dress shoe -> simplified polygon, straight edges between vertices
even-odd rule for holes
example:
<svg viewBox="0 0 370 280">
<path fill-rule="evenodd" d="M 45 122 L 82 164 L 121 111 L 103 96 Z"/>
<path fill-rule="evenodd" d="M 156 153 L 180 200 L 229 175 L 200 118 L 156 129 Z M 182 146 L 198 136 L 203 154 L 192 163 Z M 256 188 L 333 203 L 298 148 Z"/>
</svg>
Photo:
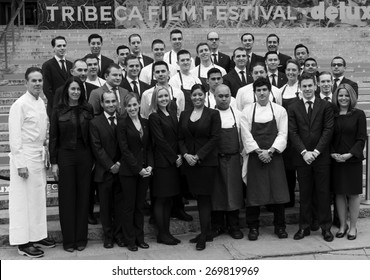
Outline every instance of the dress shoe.
<svg viewBox="0 0 370 280">
<path fill-rule="evenodd" d="M 104 248 L 109 249 L 113 248 L 114 247 L 113 240 L 111 239 L 105 239 L 104 242 Z"/>
<path fill-rule="evenodd" d="M 237 230 L 229 230 L 229 235 L 234 239 L 241 239 L 245 236 L 244 235 L 240 229 L 235 229 Z"/>
<path fill-rule="evenodd" d="M 310 228 L 306 228 L 304 229 L 300 229 L 296 232 L 294 236 L 294 240 L 298 240 L 302 239 L 306 236 L 309 236 L 310 234 Z"/>
<path fill-rule="evenodd" d="M 274 232 L 278 237 L 279 239 L 283 239 L 288 238 L 288 234 L 285 229 L 281 228 L 276 228 L 275 227 Z"/>
<path fill-rule="evenodd" d="M 256 228 L 250 228 L 249 231 L 248 235 L 248 239 L 251 241 L 256 241 L 258 238 L 259 234 L 259 230 Z"/>
<path fill-rule="evenodd" d="M 80 245 L 75 248 L 79 251 L 83 251 L 86 247 L 85 245 Z"/>
<path fill-rule="evenodd" d="M 177 244 L 181 243 L 181 240 L 177 238 L 170 234 L 168 234 L 170 238 L 176 242 Z"/>
<path fill-rule="evenodd" d="M 204 250 L 206 247 L 206 237 L 203 235 L 201 235 L 198 239 L 197 243 L 196 244 L 196 250 L 201 251 L 199 250 Z"/>
<path fill-rule="evenodd" d="M 71 253 L 75 252 L 74 251 L 74 248 L 70 247 L 72 248 L 64 248 L 65 251 Z"/>
<path fill-rule="evenodd" d="M 157 243 L 168 245 L 177 245 L 178 243 L 173 239 L 169 236 L 157 236 Z"/>
<path fill-rule="evenodd" d="M 182 208 L 181 210 L 179 210 L 172 214 L 172 217 L 174 217 L 180 220 L 187 221 L 192 221 L 193 219 L 193 217 L 185 212 Z"/>
<path fill-rule="evenodd" d="M 310 230 L 312 231 L 315 231 L 319 230 L 320 226 L 318 220 L 314 220 L 314 222 L 313 220 L 310 226 Z"/>
<path fill-rule="evenodd" d="M 345 230 L 342 232 L 338 231 L 335 236 L 337 238 L 343 238 L 346 234 L 349 229 L 348 225 L 346 225 Z"/>
<path fill-rule="evenodd" d="M 196 237 L 189 240 L 190 243 L 197 243 L 199 238 L 200 238 L 201 234 L 197 235 Z M 207 235 L 206 236 L 206 242 L 212 242 L 213 240 L 213 235 L 211 234 Z"/>
<path fill-rule="evenodd" d="M 89 214 L 88 217 L 88 224 L 95 225 L 98 223 L 97 220 L 93 215 Z"/>
<path fill-rule="evenodd" d="M 334 237 L 330 230 L 322 230 L 322 235 L 325 241 L 329 242 L 333 241 Z"/>
<path fill-rule="evenodd" d="M 149 247 L 149 245 L 143 241 L 141 242 L 136 242 L 136 245 L 141 248 L 144 249 L 148 249 Z"/>
<path fill-rule="evenodd" d="M 128 250 L 133 251 L 138 251 L 138 247 L 135 245 L 127 245 Z"/>
<path fill-rule="evenodd" d="M 31 244 L 27 245 L 29 246 L 18 246 L 18 252 L 21 256 L 22 255 L 32 258 L 39 258 L 44 256 L 44 252 L 41 250 L 35 247 Z"/>
<path fill-rule="evenodd" d="M 37 248 L 41 247 L 44 248 L 52 248 L 56 246 L 56 242 L 53 239 L 49 238 L 45 238 L 41 240 L 36 242 L 33 242 L 33 246 Z"/>
<path fill-rule="evenodd" d="M 357 228 L 356 231 L 354 235 L 348 234 L 347 235 L 347 239 L 350 240 L 355 240 L 357 237 Z"/>
</svg>

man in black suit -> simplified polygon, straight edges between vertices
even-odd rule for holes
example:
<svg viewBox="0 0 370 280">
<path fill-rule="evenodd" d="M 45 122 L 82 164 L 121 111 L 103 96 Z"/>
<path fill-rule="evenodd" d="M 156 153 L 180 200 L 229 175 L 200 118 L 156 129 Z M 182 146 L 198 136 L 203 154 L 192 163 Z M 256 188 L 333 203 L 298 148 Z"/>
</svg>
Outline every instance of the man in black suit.
<svg viewBox="0 0 370 280">
<path fill-rule="evenodd" d="M 58 88 L 63 85 L 69 76 L 70 70 L 72 67 L 72 62 L 65 59 L 66 49 L 67 44 L 65 38 L 61 36 L 57 36 L 51 40 L 51 45 L 52 45 L 55 56 L 49 60 L 45 62 L 42 66 L 43 74 L 44 76 L 43 91 L 48 101 L 47 104 L 47 113 L 50 119 L 55 93 Z"/>
<path fill-rule="evenodd" d="M 242 87 L 253 82 L 253 78 L 246 68 L 247 64 L 247 51 L 242 47 L 237 47 L 233 52 L 233 58 L 235 67 L 227 74 L 223 78 L 223 84 L 227 85 L 230 89 L 232 97 L 236 97 L 237 91 Z"/>
<path fill-rule="evenodd" d="M 98 59 L 98 76 L 103 79 L 104 79 L 104 75 L 105 71 L 110 64 L 115 62 L 113 60 L 105 56 L 101 55 L 101 48 L 103 44 L 103 39 L 100 35 L 96 34 L 91 34 L 88 38 L 88 42 L 92 54 L 95 54 Z"/>
<path fill-rule="evenodd" d="M 295 59 L 299 62 L 301 69 L 300 73 L 299 73 L 300 75 L 303 71 L 304 64 L 305 60 L 309 57 L 309 51 L 307 47 L 305 45 L 301 44 L 297 44 L 295 47 L 294 52 Z"/>
<path fill-rule="evenodd" d="M 332 223 L 330 201 L 330 144 L 333 132 L 334 123 L 333 110 L 330 103 L 315 97 L 316 84 L 315 77 L 304 72 L 300 78 L 299 84 L 303 95 L 302 99 L 296 102 L 289 107 L 289 137 L 295 150 L 293 162 L 297 167 L 297 176 L 300 188 L 300 214 L 299 229 L 294 236 L 294 240 L 299 240 L 310 234 L 310 225 L 312 218 L 313 201 L 315 201 L 317 209 L 317 216 L 319 224 L 322 230 L 322 235 L 325 241 L 331 242 L 334 237 L 330 230 Z"/>
<path fill-rule="evenodd" d="M 247 63 L 247 71 L 250 73 L 252 70 L 253 65 L 257 62 L 261 62 L 264 63 L 264 58 L 252 52 L 252 50 L 254 42 L 254 35 L 250 33 L 244 33 L 241 37 L 241 42 L 244 47 L 247 51 L 248 62 Z"/>
<path fill-rule="evenodd" d="M 141 98 L 142 93 L 146 90 L 150 88 L 151 87 L 147 84 L 139 80 L 139 76 L 140 72 L 141 69 L 139 60 L 135 55 L 131 54 L 129 54 L 125 59 L 126 77 L 123 77 L 120 86 L 121 87 L 129 91 L 129 92 L 133 92 L 137 93 L 140 98 Z"/>
<path fill-rule="evenodd" d="M 355 82 L 351 80 L 344 77 L 344 73 L 346 68 L 346 62 L 343 57 L 338 56 L 334 57 L 331 63 L 331 67 L 334 78 L 333 93 L 336 89 L 340 84 L 347 83 L 355 90 L 357 98 L 358 96 L 358 84 Z"/>
<path fill-rule="evenodd" d="M 267 75 L 271 84 L 272 85 L 278 88 L 280 88 L 286 84 L 288 80 L 285 74 L 285 73 L 279 71 L 280 61 L 278 55 L 276 51 L 268 51 L 265 55 L 265 62 L 267 69 Z"/>
<path fill-rule="evenodd" d="M 142 49 L 141 51 L 142 43 L 142 39 L 140 35 L 138 34 L 131 34 L 129 37 L 129 44 L 131 48 L 131 53 L 135 55 L 138 58 L 142 68 L 152 63 L 153 61 L 153 59 L 152 58 L 142 54 Z"/>
<path fill-rule="evenodd" d="M 120 67 L 122 71 L 122 75 L 124 79 L 126 76 L 125 59 L 131 52 L 129 47 L 125 45 L 121 45 L 116 48 L 117 59 L 117 63 Z"/>
<path fill-rule="evenodd" d="M 101 103 L 104 113 L 94 118 L 90 123 L 91 148 L 95 158 L 95 169 L 94 180 L 98 185 L 100 201 L 100 217 L 103 228 L 104 236 L 104 248 L 113 248 L 114 238 L 120 247 L 124 247 L 124 243 L 120 234 L 121 223 L 120 214 L 122 207 L 122 198 L 120 192 L 119 174 L 120 162 L 120 152 L 116 135 L 117 115 L 117 100 L 116 95 L 112 92 L 104 92 L 101 97 Z"/>
<path fill-rule="evenodd" d="M 218 33 L 212 31 L 207 34 L 207 42 L 210 48 L 211 52 L 211 58 L 214 64 L 218 65 L 222 67 L 226 70 L 227 74 L 231 69 L 231 61 L 229 56 L 223 53 L 218 50 L 220 39 Z M 200 58 L 197 56 L 195 59 L 195 66 L 198 66 L 200 63 Z"/>
<path fill-rule="evenodd" d="M 275 34 L 269 34 L 266 39 L 266 44 L 268 51 L 273 51 L 277 52 L 279 60 L 278 71 L 285 73 L 286 65 L 286 63 L 291 57 L 280 52 L 279 49 L 280 38 Z"/>
</svg>

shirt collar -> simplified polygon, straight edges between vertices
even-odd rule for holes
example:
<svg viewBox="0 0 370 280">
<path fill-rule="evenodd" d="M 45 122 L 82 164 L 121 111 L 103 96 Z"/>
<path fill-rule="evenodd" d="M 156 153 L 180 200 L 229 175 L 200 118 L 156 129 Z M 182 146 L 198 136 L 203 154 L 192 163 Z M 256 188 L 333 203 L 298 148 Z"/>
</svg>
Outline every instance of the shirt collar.
<svg viewBox="0 0 370 280">
<path fill-rule="evenodd" d="M 136 81 L 138 85 L 139 82 L 138 79 L 134 80 L 127 76 L 126 77 L 126 78 L 130 85 L 132 82 L 132 81 Z"/>
<path fill-rule="evenodd" d="M 326 95 L 320 92 L 320 98 L 323 99 L 326 97 L 329 97 L 330 100 L 332 100 L 332 96 L 333 96 L 331 92 L 329 95 Z"/>
<path fill-rule="evenodd" d="M 312 99 L 308 100 L 306 98 L 302 97 L 302 99 L 304 103 L 305 105 L 307 101 L 312 101 L 312 105 L 315 101 L 315 94 Z"/>
<path fill-rule="evenodd" d="M 66 60 L 64 55 L 62 58 L 60 58 L 59 57 L 55 55 L 54 57 L 59 63 L 61 59 L 62 60 L 63 59 L 65 62 Z"/>
<path fill-rule="evenodd" d="M 110 115 L 104 111 L 104 114 L 108 121 L 110 116 L 111 118 L 112 116 L 116 118 L 117 118 L 116 113 L 115 111 L 113 115 Z"/>
</svg>

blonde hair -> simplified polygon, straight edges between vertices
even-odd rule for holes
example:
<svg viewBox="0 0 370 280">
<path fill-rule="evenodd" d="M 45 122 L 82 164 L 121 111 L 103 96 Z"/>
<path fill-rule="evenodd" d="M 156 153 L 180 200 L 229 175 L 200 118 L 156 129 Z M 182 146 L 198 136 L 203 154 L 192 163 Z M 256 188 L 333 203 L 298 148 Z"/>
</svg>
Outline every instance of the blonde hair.
<svg viewBox="0 0 370 280">
<path fill-rule="evenodd" d="M 158 110 L 158 95 L 159 91 L 164 90 L 168 93 L 169 97 L 170 95 L 170 94 L 169 90 L 165 87 L 161 86 L 156 86 L 158 87 L 155 87 L 152 95 L 151 102 L 149 109 L 149 115 L 154 112 L 157 112 Z"/>
</svg>

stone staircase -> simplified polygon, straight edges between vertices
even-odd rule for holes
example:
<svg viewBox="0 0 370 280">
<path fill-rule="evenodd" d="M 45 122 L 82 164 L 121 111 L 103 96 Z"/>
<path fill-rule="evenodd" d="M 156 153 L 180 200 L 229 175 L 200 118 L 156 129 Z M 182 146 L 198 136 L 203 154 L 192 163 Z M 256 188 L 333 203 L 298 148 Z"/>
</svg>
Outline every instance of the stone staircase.
<svg viewBox="0 0 370 280">
<path fill-rule="evenodd" d="M 0 50 L 0 176 L 9 176 L 8 165 L 9 161 L 8 124 L 8 115 L 10 107 L 16 99 L 25 92 L 24 71 L 31 66 L 41 66 L 43 62 L 53 56 L 52 49 L 50 42 L 53 37 L 61 35 L 66 37 L 68 50 L 67 58 L 72 61 L 83 56 L 90 51 L 86 40 L 90 33 L 100 33 L 104 39 L 103 54 L 116 60 L 115 50 L 118 45 L 123 44 L 128 45 L 128 37 L 131 33 L 138 32 L 143 37 L 143 52 L 150 55 L 150 47 L 152 39 L 161 38 L 167 45 L 167 50 L 170 50 L 169 37 L 169 30 L 162 29 L 133 31 L 129 30 L 38 30 L 34 28 L 27 27 L 22 29 L 21 36 L 16 47 L 16 53 L 11 55 L 10 70 L 5 70 L 3 60 L 4 54 L 3 45 Z M 265 41 L 266 36 L 271 33 L 278 34 L 280 38 L 280 47 L 282 52 L 292 56 L 295 44 L 302 43 L 308 46 L 312 57 L 317 60 L 321 70 L 330 70 L 330 62 L 332 57 L 339 55 L 347 59 L 347 77 L 358 82 L 360 88 L 358 107 L 366 112 L 368 128 L 370 132 L 370 57 L 367 52 L 370 41 L 370 30 L 359 28 L 351 29 L 347 28 L 341 29 L 302 29 L 218 29 L 220 36 L 220 50 L 230 55 L 233 49 L 240 44 L 240 36 L 247 31 L 253 33 L 255 37 L 254 51 L 262 55 L 266 52 Z M 61 236 L 58 218 L 57 185 L 47 184 L 48 225 L 50 233 L 56 240 L 61 241 Z M 8 181 L 0 179 L 0 246 L 8 244 L 8 199 L 7 195 Z M 194 57 L 196 44 L 205 40 L 207 32 L 215 30 L 209 29 L 184 29 L 184 47 L 190 51 Z M 190 223 L 175 220 L 171 222 L 172 231 L 177 234 L 199 230 L 195 204 L 192 200 L 187 209 L 196 219 Z M 101 239 L 102 234 L 101 225 L 93 226 L 89 225 L 89 239 Z M 298 218 L 298 208 L 287 209 L 287 223 L 296 223 Z M 262 217 L 262 225 L 272 225 L 272 214 L 263 210 Z M 146 221 L 145 230 L 146 234 L 154 234 L 155 228 Z M 369 216 L 370 210 L 366 205 L 361 207 L 361 217 Z M 241 213 L 241 222 L 244 226 L 244 213 Z M 98 207 L 94 210 L 98 212 Z"/>
</svg>

